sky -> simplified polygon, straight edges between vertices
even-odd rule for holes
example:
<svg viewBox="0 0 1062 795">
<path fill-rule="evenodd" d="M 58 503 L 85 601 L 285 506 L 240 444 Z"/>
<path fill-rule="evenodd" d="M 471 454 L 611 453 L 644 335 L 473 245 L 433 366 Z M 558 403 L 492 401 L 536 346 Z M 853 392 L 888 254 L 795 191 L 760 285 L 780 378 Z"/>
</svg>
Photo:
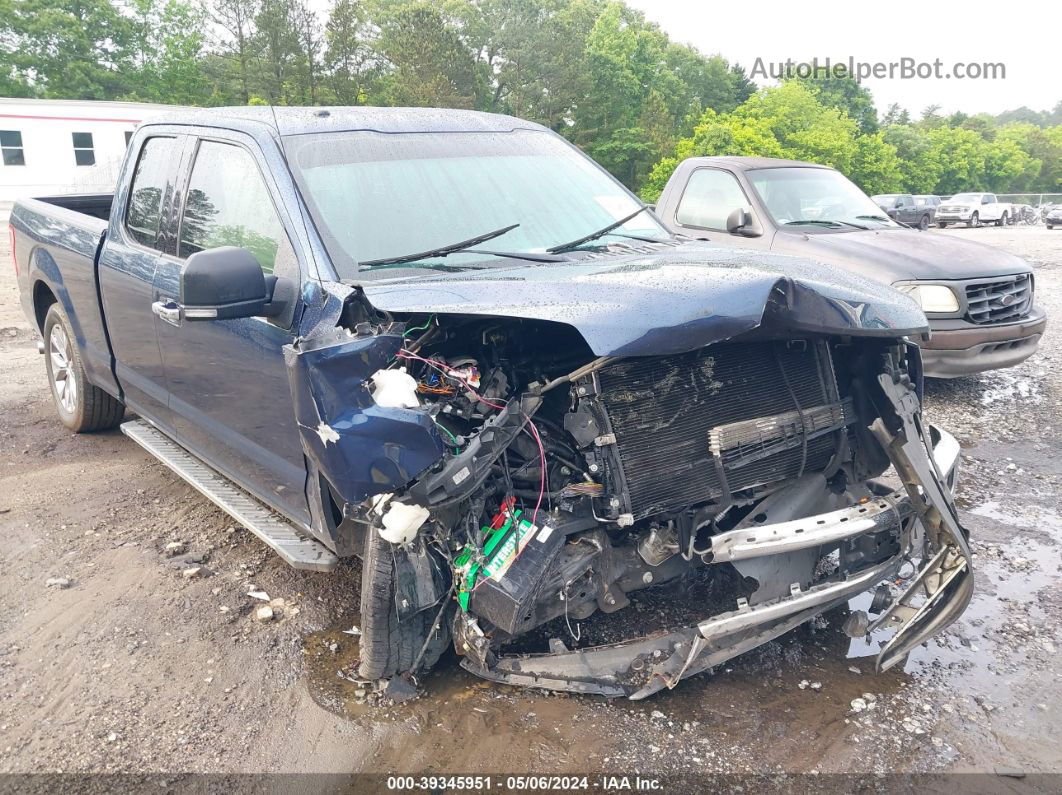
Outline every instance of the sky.
<svg viewBox="0 0 1062 795">
<path fill-rule="evenodd" d="M 862 2 L 763 0 L 713 2 L 709 0 L 626 0 L 662 28 L 672 40 L 692 45 L 705 54 L 719 54 L 751 72 L 758 57 L 764 62 L 825 60 L 897 62 L 906 57 L 918 62 L 942 61 L 941 72 L 952 72 L 954 64 L 1004 63 L 1006 79 L 867 79 L 862 82 L 871 92 L 881 114 L 893 102 L 907 108 L 916 119 L 925 107 L 939 104 L 944 112 L 997 113 L 1025 105 L 1035 110 L 1051 110 L 1062 98 L 1062 1 L 965 0 L 961 3 L 936 0 L 917 0 Z M 758 86 L 773 83 L 769 78 L 752 76 Z"/>
</svg>

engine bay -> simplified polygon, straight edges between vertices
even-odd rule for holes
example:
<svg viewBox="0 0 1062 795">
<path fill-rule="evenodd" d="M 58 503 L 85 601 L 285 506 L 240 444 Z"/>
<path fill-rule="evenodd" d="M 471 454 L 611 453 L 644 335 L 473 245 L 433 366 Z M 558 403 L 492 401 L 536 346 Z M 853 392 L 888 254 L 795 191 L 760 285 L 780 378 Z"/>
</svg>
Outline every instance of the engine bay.
<svg viewBox="0 0 1062 795">
<path fill-rule="evenodd" d="M 791 555 L 784 566 L 717 558 L 712 539 L 762 525 L 868 503 L 878 497 L 866 483 L 889 465 L 867 431 L 877 415 L 867 387 L 889 345 L 881 341 L 833 337 L 769 338 L 718 344 L 686 353 L 657 357 L 596 357 L 570 328 L 556 323 L 429 316 L 414 317 L 395 327 L 402 343 L 387 367 L 374 374 L 368 387 L 377 406 L 416 411 L 430 417 L 445 452 L 405 489 L 369 499 L 361 516 L 370 529 L 400 548 L 432 555 L 450 583 L 450 597 L 435 609 L 454 614 L 436 628 L 453 632 L 457 649 L 478 667 L 488 667 L 496 652 L 529 630 L 562 618 L 572 641 L 579 636 L 572 623 L 625 608 L 631 592 L 672 582 L 705 565 L 736 567 L 740 601 L 753 605 L 775 599 L 797 585 L 808 589 L 827 572 L 874 564 L 900 552 L 899 524 L 822 549 Z M 833 563 L 821 565 L 825 553 L 833 553 Z"/>
</svg>

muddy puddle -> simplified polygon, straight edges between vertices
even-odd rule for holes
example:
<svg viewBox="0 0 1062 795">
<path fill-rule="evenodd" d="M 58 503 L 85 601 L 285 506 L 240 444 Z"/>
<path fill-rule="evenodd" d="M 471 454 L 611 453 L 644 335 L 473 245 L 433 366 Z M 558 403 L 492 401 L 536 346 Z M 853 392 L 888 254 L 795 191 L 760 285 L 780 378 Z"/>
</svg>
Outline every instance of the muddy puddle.
<svg viewBox="0 0 1062 795">
<path fill-rule="evenodd" d="M 840 628 L 850 610 L 867 608 L 867 594 L 705 675 L 698 676 L 642 702 L 552 694 L 484 682 L 462 670 L 451 652 L 423 679 L 421 696 L 403 704 L 380 706 L 364 703 L 365 688 L 353 680 L 359 639 L 342 631 L 358 624 L 357 615 L 304 639 L 305 683 L 319 707 L 388 737 L 383 754 L 371 761 L 373 770 L 399 763 L 403 770 L 456 772 L 543 771 L 570 773 L 621 769 L 677 773 L 806 771 L 911 772 L 960 769 L 972 758 L 982 770 L 995 756 L 1032 772 L 1060 767 L 1061 729 L 1048 717 L 1062 708 L 1050 663 L 1060 627 L 1059 555 L 1062 519 L 1057 513 L 1029 508 L 1016 512 L 988 501 L 962 514 L 973 535 L 978 588 L 967 614 L 943 635 L 914 650 L 904 666 L 879 674 L 873 671 L 878 645 L 849 639 Z M 615 638 L 617 614 L 586 620 L 573 629 L 596 642 Z M 664 620 L 659 603 L 638 597 L 631 614 L 636 622 Z"/>
</svg>

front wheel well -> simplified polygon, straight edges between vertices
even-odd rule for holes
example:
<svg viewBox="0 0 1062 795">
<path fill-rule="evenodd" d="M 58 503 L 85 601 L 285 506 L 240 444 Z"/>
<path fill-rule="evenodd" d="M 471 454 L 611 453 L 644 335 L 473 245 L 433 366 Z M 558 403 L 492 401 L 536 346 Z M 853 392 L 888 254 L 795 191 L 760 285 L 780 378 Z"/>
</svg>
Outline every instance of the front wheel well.
<svg viewBox="0 0 1062 795">
<path fill-rule="evenodd" d="M 52 291 L 44 281 L 37 281 L 34 285 L 32 295 L 33 307 L 38 331 L 43 334 L 43 329 L 46 315 L 49 308 L 52 304 L 57 303 L 57 299 Z"/>
</svg>

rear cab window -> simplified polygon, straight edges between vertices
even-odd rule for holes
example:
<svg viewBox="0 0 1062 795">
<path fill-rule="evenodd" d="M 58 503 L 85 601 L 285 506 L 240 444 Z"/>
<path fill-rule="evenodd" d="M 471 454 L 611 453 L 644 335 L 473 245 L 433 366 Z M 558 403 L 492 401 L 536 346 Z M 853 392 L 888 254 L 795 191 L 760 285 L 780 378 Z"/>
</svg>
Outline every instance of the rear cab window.
<svg viewBox="0 0 1062 795">
<path fill-rule="evenodd" d="M 158 251 L 164 250 L 159 240 L 161 223 L 172 159 L 177 143 L 175 137 L 151 137 L 146 140 L 140 152 L 131 185 L 125 220 L 125 231 L 137 244 Z"/>
</svg>

